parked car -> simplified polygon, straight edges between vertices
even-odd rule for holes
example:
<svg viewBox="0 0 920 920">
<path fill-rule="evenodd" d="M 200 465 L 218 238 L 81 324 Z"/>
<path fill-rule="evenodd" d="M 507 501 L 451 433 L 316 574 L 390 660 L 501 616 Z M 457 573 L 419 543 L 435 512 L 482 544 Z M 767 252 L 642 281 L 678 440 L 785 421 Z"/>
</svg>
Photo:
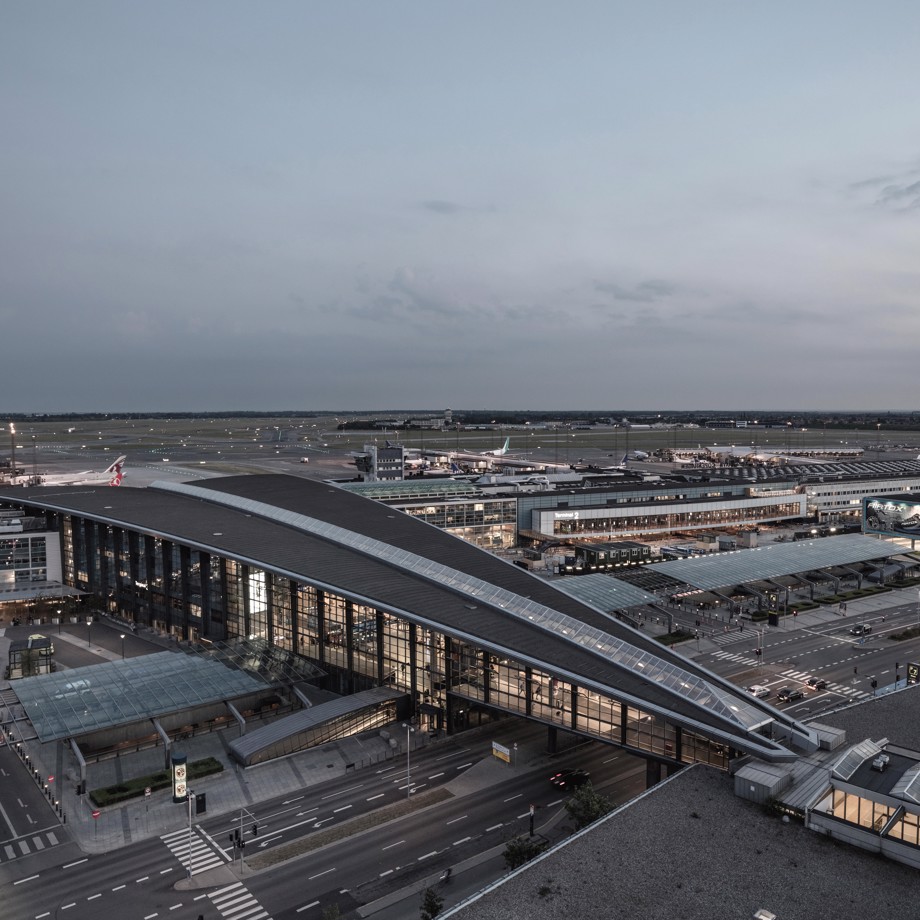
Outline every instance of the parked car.
<svg viewBox="0 0 920 920">
<path fill-rule="evenodd" d="M 556 787 L 565 789 L 579 787 L 584 785 L 590 781 L 590 773 L 582 769 L 574 769 L 559 772 L 550 777 L 550 782 Z"/>
<path fill-rule="evenodd" d="M 858 624 L 850 629 L 850 635 L 857 636 L 864 635 L 872 632 L 872 628 L 870 624 Z"/>
<path fill-rule="evenodd" d="M 778 692 L 777 697 L 780 702 L 791 702 L 805 698 L 802 689 L 788 687 L 784 687 Z"/>
<path fill-rule="evenodd" d="M 817 690 L 823 690 L 827 688 L 827 681 L 817 677 L 810 677 L 807 682 L 808 689 Z"/>
<path fill-rule="evenodd" d="M 763 699 L 770 697 L 770 689 L 765 686 L 756 684 L 745 688 L 747 692 L 758 698 Z"/>
</svg>

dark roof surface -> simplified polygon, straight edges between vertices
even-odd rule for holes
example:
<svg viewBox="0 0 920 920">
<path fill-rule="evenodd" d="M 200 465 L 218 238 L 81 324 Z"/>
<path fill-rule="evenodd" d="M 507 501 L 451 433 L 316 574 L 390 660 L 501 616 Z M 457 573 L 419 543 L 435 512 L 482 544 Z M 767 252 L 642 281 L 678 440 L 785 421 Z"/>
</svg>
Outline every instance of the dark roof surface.
<svg viewBox="0 0 920 920">
<path fill-rule="evenodd" d="M 731 742 L 744 750 L 747 734 L 734 722 L 644 677 L 641 672 L 622 668 L 576 643 L 569 642 L 498 608 L 375 557 L 280 522 L 208 501 L 209 493 L 230 495 L 287 510 L 367 536 L 469 574 L 582 621 L 705 680 L 727 698 L 763 714 L 763 720 L 790 721 L 773 709 L 671 650 L 569 596 L 527 572 L 441 530 L 391 508 L 317 481 L 282 475 L 255 475 L 209 479 L 195 483 L 193 495 L 156 488 L 65 487 L 0 490 L 0 501 L 17 501 L 123 525 L 265 567 L 421 621 L 434 622 L 450 634 L 469 637 L 482 646 L 539 664 L 562 677 L 568 673 L 670 712 L 679 721 L 696 722 L 733 737 Z M 779 746 L 758 737 L 757 748 L 778 751 Z"/>
</svg>

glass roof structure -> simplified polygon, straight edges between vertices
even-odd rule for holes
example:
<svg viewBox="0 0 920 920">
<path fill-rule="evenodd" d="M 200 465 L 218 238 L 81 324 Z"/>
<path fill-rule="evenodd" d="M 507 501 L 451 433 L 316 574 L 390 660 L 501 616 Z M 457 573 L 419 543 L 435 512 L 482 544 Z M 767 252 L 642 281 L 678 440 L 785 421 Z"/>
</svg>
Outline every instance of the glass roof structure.
<svg viewBox="0 0 920 920">
<path fill-rule="evenodd" d="M 596 573 L 560 579 L 553 582 L 553 586 L 580 601 L 591 605 L 605 612 L 643 605 L 657 602 L 657 597 L 633 585 L 606 574 Z"/>
<path fill-rule="evenodd" d="M 419 479 L 365 483 L 345 483 L 337 484 L 339 488 L 375 500 L 386 499 L 425 498 L 442 498 L 456 496 L 466 496 L 478 494 L 478 490 L 468 482 L 448 479 L 444 480 L 419 478 Z"/>
<path fill-rule="evenodd" d="M 875 742 L 870 739 L 866 739 L 851 747 L 832 767 L 832 774 L 842 780 L 849 780 L 865 760 L 875 758 L 881 752 L 882 748 L 881 744 Z"/>
<path fill-rule="evenodd" d="M 654 572 L 668 575 L 681 582 L 702 590 L 713 590 L 740 584 L 766 580 L 813 570 L 868 561 L 903 553 L 904 549 L 873 538 L 857 534 L 848 534 L 792 543 L 774 544 L 756 548 L 709 554 L 655 564 L 653 568 Z"/>
<path fill-rule="evenodd" d="M 79 736 L 104 728 L 150 719 L 197 706 L 226 701 L 266 689 L 268 685 L 245 671 L 229 668 L 218 662 L 194 655 L 161 652 L 152 655 L 107 662 L 77 669 L 15 680 L 14 689 L 41 742 Z"/>
<path fill-rule="evenodd" d="M 908 769 L 895 786 L 892 791 L 892 795 L 920 804 L 920 764 Z"/>
<path fill-rule="evenodd" d="M 635 646 L 561 612 L 448 566 L 342 527 L 258 501 L 229 494 L 221 494 L 184 483 L 158 482 L 156 488 L 199 497 L 282 523 L 359 551 L 469 596 L 588 650 L 612 664 L 639 676 L 650 683 L 657 683 L 673 693 L 749 730 L 771 721 L 760 710 L 708 681 Z"/>
</svg>

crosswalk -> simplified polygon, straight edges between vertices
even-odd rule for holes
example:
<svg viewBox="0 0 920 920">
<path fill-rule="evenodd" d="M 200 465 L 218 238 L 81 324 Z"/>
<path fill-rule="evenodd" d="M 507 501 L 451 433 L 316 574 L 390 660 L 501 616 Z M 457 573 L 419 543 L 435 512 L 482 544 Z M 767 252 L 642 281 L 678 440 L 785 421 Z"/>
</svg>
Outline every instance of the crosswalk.
<svg viewBox="0 0 920 920">
<path fill-rule="evenodd" d="M 161 836 L 161 839 L 185 868 L 191 865 L 191 874 L 196 875 L 207 870 L 228 864 L 229 859 L 216 845 L 213 841 L 203 836 L 199 827 L 194 827 L 191 834 L 187 828 Z"/>
<path fill-rule="evenodd" d="M 761 664 L 761 660 L 750 654 L 746 655 L 738 653 L 732 653 L 723 651 L 713 652 L 713 657 L 753 667 Z"/>
<path fill-rule="evenodd" d="M 862 700 L 871 698 L 873 694 L 852 686 L 833 682 L 828 682 L 826 689 L 853 700 Z M 744 655 L 721 650 L 713 653 L 714 657 L 751 667 L 759 666 L 762 662 L 757 658 L 751 655 Z M 782 678 L 803 682 L 814 676 L 813 672 L 788 669 L 779 673 Z"/>
<path fill-rule="evenodd" d="M 869 699 L 873 694 L 858 689 L 854 687 L 832 682 L 828 682 L 826 689 L 856 700 Z M 806 672 L 794 670 L 787 670 L 782 672 L 782 676 L 794 680 L 804 681 L 813 676 L 812 672 Z"/>
<path fill-rule="evenodd" d="M 0 844 L 0 862 L 8 861 L 32 854 L 57 845 L 62 842 L 57 832 L 50 830 L 39 834 L 26 835 Z"/>
<path fill-rule="evenodd" d="M 257 900 L 245 887 L 240 881 L 219 890 L 209 893 L 209 898 L 222 916 L 234 920 L 272 920 L 268 913 L 264 910 Z"/>
</svg>

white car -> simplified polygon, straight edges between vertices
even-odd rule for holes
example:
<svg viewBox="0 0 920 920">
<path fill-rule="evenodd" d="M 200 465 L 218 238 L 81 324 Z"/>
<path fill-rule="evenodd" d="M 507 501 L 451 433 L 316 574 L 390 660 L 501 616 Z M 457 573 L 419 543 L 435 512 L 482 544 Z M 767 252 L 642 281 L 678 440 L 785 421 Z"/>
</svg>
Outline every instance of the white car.
<svg viewBox="0 0 920 920">
<path fill-rule="evenodd" d="M 769 697 L 771 692 L 768 687 L 761 685 L 753 685 L 746 688 L 746 692 L 750 693 L 757 698 L 763 699 Z"/>
</svg>

